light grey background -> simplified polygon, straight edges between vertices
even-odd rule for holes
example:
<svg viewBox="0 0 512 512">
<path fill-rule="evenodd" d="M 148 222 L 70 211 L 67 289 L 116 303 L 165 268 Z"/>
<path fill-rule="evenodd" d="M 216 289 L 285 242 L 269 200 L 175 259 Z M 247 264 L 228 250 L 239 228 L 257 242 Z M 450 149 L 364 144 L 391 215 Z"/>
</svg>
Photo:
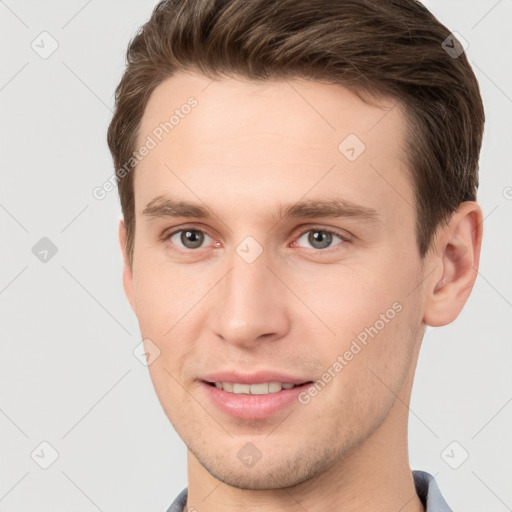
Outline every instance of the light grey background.
<svg viewBox="0 0 512 512">
<path fill-rule="evenodd" d="M 100 201 L 92 197 L 92 189 L 109 178 L 114 170 L 106 143 L 106 131 L 111 115 L 114 90 L 121 76 L 127 42 L 149 15 L 156 1 L 82 0 L 45 2 L 8 0 L 0 2 L 0 131 L 1 184 L 0 217 L 2 231 L 0 285 L 2 319 L 0 421 L 1 451 L 0 512 L 163 511 L 186 484 L 185 449 L 160 408 L 146 369 L 131 352 L 141 342 L 137 322 L 123 294 L 117 228 L 120 211 L 116 190 Z M 419 363 L 410 413 L 410 455 L 412 467 L 434 473 L 449 504 L 456 510 L 498 512 L 512 509 L 512 379 L 511 375 L 512 259 L 512 174 L 511 170 L 512 120 L 512 1 L 438 1 L 425 2 L 441 21 L 469 42 L 467 51 L 481 85 L 487 118 L 481 162 L 480 202 L 485 213 L 484 238 L 480 274 L 466 308 L 453 325 L 428 330 Z M 42 263 L 31 250 L 42 237 L 48 237 L 59 251 Z M 53 38 L 59 46 L 46 60 L 36 52 L 50 51 Z M 52 450 L 44 441 L 59 453 L 56 461 L 46 470 L 39 465 L 51 462 Z"/>
</svg>

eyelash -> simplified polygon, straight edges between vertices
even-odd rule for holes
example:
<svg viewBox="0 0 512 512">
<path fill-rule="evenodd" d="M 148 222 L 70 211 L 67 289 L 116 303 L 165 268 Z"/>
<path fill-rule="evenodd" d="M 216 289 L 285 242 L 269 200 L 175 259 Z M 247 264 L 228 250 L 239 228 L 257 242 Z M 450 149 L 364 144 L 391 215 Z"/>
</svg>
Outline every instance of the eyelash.
<svg viewBox="0 0 512 512">
<path fill-rule="evenodd" d="M 308 248 L 302 247 L 300 248 L 319 253 L 328 252 L 329 250 L 340 250 L 340 248 L 352 242 L 351 238 L 336 231 L 318 226 L 313 226 L 301 231 L 295 238 L 295 242 L 307 233 L 317 231 L 333 235 L 341 239 L 341 242 L 333 246 L 327 247 L 323 249 Z M 182 226 L 178 229 L 175 229 L 171 231 L 164 232 L 161 237 L 162 241 L 174 247 L 174 244 L 169 241 L 171 237 L 177 234 L 188 230 L 205 234 L 206 235 L 213 239 L 213 236 L 203 229 L 198 228 L 194 226 Z M 200 247 L 196 249 L 192 249 L 186 248 L 182 249 L 173 247 L 173 250 L 182 253 L 187 253 L 206 248 L 204 247 Z"/>
</svg>

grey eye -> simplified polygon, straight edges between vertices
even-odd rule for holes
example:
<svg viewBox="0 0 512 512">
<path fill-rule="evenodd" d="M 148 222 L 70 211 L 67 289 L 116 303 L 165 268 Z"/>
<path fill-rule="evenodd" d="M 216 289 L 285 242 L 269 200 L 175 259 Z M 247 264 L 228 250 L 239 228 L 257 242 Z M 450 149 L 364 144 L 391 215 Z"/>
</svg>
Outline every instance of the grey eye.
<svg viewBox="0 0 512 512">
<path fill-rule="evenodd" d="M 178 231 L 171 236 L 170 239 L 173 244 L 189 249 L 195 249 L 201 247 L 206 237 L 211 238 L 203 232 L 198 230 L 190 229 L 186 229 Z"/>
<path fill-rule="evenodd" d="M 315 249 L 324 249 L 330 247 L 333 241 L 334 237 L 339 239 L 343 243 L 343 239 L 338 235 L 325 230 L 315 229 L 305 232 L 298 240 L 299 246 L 302 239 L 303 243 L 305 238 L 309 244 Z"/>
</svg>

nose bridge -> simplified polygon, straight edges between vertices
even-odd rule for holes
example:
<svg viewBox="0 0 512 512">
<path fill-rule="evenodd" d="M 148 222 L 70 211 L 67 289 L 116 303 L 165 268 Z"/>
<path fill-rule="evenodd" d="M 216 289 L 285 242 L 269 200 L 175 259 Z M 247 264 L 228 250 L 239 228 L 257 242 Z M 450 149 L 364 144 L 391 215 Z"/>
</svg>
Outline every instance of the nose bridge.
<svg viewBox="0 0 512 512">
<path fill-rule="evenodd" d="M 213 309 L 212 325 L 216 335 L 233 344 L 248 346 L 259 338 L 282 335 L 287 327 L 287 321 L 286 312 L 279 298 L 280 293 L 278 281 L 267 267 L 270 263 L 263 251 L 255 259 L 246 257 L 254 248 L 249 247 L 248 251 L 244 252 L 248 247 L 242 242 L 232 256 L 229 262 L 230 270 L 222 281 L 214 300 L 219 302 Z"/>
<path fill-rule="evenodd" d="M 226 299 L 233 306 L 244 308 L 247 303 L 254 303 L 258 300 L 264 299 L 265 294 L 263 285 L 268 281 L 268 275 L 270 272 L 267 267 L 267 263 L 261 256 L 258 260 L 249 263 L 242 258 L 237 254 L 232 259 L 232 269 L 228 276 L 226 283 Z M 267 287 L 267 294 L 271 291 Z"/>
</svg>

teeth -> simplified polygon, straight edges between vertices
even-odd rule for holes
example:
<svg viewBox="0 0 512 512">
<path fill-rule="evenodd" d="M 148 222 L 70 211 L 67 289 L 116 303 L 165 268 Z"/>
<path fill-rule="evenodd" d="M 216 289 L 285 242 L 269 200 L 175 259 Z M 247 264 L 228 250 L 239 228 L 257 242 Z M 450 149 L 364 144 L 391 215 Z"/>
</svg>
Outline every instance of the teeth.
<svg viewBox="0 0 512 512">
<path fill-rule="evenodd" d="M 215 386 L 219 389 L 237 394 L 244 394 L 261 395 L 279 392 L 283 389 L 287 390 L 293 388 L 295 385 L 291 383 L 269 382 L 265 383 L 249 384 L 226 382 L 215 382 Z"/>
<path fill-rule="evenodd" d="M 233 386 L 233 393 L 238 394 L 242 393 L 246 394 L 250 394 L 250 387 L 252 387 L 248 384 L 244 384 L 234 383 Z"/>
<path fill-rule="evenodd" d="M 277 392 L 281 391 L 282 387 L 282 384 L 278 382 L 270 382 L 268 386 L 268 391 L 271 393 Z"/>
<path fill-rule="evenodd" d="M 250 394 L 258 394 L 260 395 L 269 393 L 269 384 L 267 383 L 261 383 L 257 384 L 253 384 L 249 386 L 250 390 Z"/>
</svg>

